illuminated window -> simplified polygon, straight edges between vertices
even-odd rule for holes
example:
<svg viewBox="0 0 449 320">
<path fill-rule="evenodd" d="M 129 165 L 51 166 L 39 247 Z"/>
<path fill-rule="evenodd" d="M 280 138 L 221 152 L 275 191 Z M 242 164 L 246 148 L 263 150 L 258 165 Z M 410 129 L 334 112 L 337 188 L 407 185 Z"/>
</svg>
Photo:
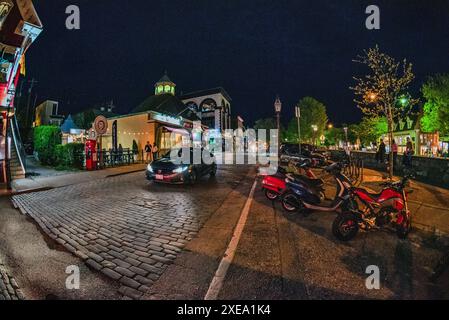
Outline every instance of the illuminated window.
<svg viewBox="0 0 449 320">
<path fill-rule="evenodd" d="M 165 92 L 168 93 L 171 91 L 170 86 L 169 85 L 165 85 Z"/>
</svg>

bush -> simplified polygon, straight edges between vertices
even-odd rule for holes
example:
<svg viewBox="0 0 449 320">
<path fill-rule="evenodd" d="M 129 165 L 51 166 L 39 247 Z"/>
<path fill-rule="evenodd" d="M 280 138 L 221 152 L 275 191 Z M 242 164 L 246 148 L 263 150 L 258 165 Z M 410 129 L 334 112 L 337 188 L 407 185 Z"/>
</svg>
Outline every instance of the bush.
<svg viewBox="0 0 449 320">
<path fill-rule="evenodd" d="M 56 145 L 56 162 L 59 168 L 75 168 L 82 169 L 84 162 L 84 153 L 83 155 L 84 148 L 84 144 L 78 143 L 70 143 L 72 144 L 60 145 Z"/>
<path fill-rule="evenodd" d="M 45 165 L 54 165 L 56 162 L 56 146 L 61 144 L 61 132 L 59 127 L 55 126 L 40 126 L 35 128 L 34 129 L 34 149 L 37 153 L 40 162 Z"/>
</svg>

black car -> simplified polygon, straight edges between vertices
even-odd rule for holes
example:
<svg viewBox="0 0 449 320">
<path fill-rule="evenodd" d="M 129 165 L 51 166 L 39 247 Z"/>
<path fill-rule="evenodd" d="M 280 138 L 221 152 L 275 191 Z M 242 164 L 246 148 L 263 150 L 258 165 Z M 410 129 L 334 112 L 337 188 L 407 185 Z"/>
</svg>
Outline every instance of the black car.
<svg viewBox="0 0 449 320">
<path fill-rule="evenodd" d="M 192 184 L 196 183 L 199 178 L 206 175 L 215 176 L 217 171 L 217 167 L 214 155 L 205 149 L 201 148 L 181 148 L 177 149 L 171 150 L 161 158 L 150 163 L 147 168 L 146 173 L 147 179 L 151 181 L 167 183 L 188 183 Z M 188 155 L 182 155 L 186 150 L 191 154 Z M 204 160 L 206 157 L 206 163 Z"/>
</svg>

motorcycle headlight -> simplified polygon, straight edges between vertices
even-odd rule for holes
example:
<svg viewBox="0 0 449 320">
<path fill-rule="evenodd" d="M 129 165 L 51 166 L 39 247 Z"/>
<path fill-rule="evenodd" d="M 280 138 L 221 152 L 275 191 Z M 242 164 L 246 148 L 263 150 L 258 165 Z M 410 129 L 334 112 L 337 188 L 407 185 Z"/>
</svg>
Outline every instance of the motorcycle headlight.
<svg viewBox="0 0 449 320">
<path fill-rule="evenodd" d="M 150 164 L 147 166 L 147 170 L 152 173 L 153 173 L 153 169 Z"/>
<path fill-rule="evenodd" d="M 178 168 L 173 170 L 173 173 L 181 173 L 187 171 L 185 170 L 189 170 L 188 169 L 187 165 L 186 167 L 180 167 Z"/>
</svg>

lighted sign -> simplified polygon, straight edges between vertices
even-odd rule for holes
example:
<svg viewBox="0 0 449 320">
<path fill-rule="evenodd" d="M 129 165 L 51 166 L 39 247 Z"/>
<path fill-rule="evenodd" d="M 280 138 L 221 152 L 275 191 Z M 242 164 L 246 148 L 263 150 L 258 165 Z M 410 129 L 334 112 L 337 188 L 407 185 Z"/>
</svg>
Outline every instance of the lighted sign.
<svg viewBox="0 0 449 320">
<path fill-rule="evenodd" d="M 155 120 L 171 124 L 179 126 L 182 126 L 182 120 L 179 118 L 174 117 L 166 115 L 158 114 L 153 114 L 152 117 Z"/>
</svg>

